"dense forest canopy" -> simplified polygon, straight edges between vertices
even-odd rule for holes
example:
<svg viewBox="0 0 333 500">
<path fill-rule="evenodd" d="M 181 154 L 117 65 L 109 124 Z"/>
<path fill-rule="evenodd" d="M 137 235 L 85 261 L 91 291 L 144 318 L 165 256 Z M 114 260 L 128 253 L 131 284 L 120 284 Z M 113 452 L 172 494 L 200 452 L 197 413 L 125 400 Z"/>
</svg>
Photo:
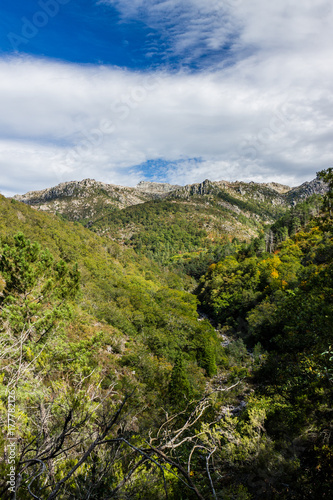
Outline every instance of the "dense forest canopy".
<svg viewBox="0 0 333 500">
<path fill-rule="evenodd" d="M 117 242 L 61 217 L 41 213 L 15 200 L 0 198 L 0 366 L 1 470 L 0 497 L 6 499 L 181 499 L 294 499 L 330 498 L 332 487 L 332 405 L 333 246 L 331 202 L 333 195 L 333 170 L 319 173 L 330 188 L 324 199 L 314 196 L 286 211 L 272 224 L 252 224 L 258 235 L 248 242 L 222 235 L 209 239 L 203 228 L 183 217 L 187 205 L 155 200 L 108 215 L 108 226 L 115 231 L 135 223 L 136 229 L 129 242 Z M 204 217 L 214 216 L 214 208 L 210 208 Z"/>
</svg>

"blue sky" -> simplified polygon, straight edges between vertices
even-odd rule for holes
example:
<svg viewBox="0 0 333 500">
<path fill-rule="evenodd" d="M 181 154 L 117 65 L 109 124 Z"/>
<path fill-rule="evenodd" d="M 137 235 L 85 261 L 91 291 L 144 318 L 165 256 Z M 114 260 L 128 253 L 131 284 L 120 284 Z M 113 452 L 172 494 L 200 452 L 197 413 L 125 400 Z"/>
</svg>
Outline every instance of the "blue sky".
<svg viewBox="0 0 333 500">
<path fill-rule="evenodd" d="M 0 192 L 6 195 L 47 187 L 69 180 L 80 180 L 87 177 L 116 184 L 133 185 L 144 179 L 183 184 L 202 181 L 206 178 L 217 180 L 273 181 L 294 185 L 313 178 L 316 171 L 332 165 L 333 86 L 332 41 L 331 29 L 333 18 L 331 3 L 325 0 L 304 0 L 300 5 L 286 0 L 271 4 L 263 0 L 112 0 L 3 0 L 0 9 Z"/>
<path fill-rule="evenodd" d="M 196 51 L 195 57 L 184 58 L 173 52 L 173 43 L 177 37 L 186 41 L 186 33 L 185 27 L 189 17 L 188 5 L 176 2 L 167 6 L 168 2 L 146 2 L 149 10 L 153 4 L 166 6 L 160 12 L 161 20 L 157 14 L 134 11 L 132 15 L 126 15 L 134 8 L 128 9 L 127 2 L 86 0 L 63 0 L 64 6 L 57 0 L 16 0 L 3 0 L 1 8 L 2 12 L 1 29 L 1 55 L 10 54 L 16 51 L 22 54 L 52 58 L 78 64 L 100 64 L 124 67 L 134 70 L 152 70 L 162 66 L 174 71 L 185 68 L 196 71 L 228 59 L 230 49 L 235 41 L 236 33 L 228 33 L 223 43 L 218 48 L 207 45 L 203 51 L 201 46 L 205 41 L 206 32 L 211 29 L 210 23 L 214 22 L 211 15 L 207 16 L 203 8 L 202 19 L 204 24 L 202 33 L 194 33 L 198 37 L 191 41 L 191 50 Z M 36 35 L 28 39 L 25 34 L 33 35 L 35 30 Z"/>
<path fill-rule="evenodd" d="M 120 22 L 120 15 L 116 8 L 102 4 L 96 5 L 96 1 L 88 0 L 75 1 L 71 0 L 66 5 L 44 3 L 40 4 L 36 1 L 18 0 L 14 2 L 10 0 L 5 0 L 2 4 L 2 19 L 1 26 L 2 54 L 11 54 L 15 48 L 22 54 L 52 58 L 73 63 L 86 64 L 104 64 L 120 66 L 136 69 L 144 68 L 147 64 L 144 47 L 147 34 L 147 30 L 143 23 L 134 21 L 124 24 Z M 38 29 L 38 16 L 37 25 L 38 33 L 26 43 L 15 38 L 10 33 L 21 36 L 24 28 L 28 26 L 24 18 L 32 23 L 37 12 L 43 12 L 45 16 L 45 24 L 48 17 L 48 23 Z M 40 16 L 40 25 L 43 25 L 43 16 Z M 47 12 L 52 12 L 53 16 L 47 16 Z"/>
</svg>

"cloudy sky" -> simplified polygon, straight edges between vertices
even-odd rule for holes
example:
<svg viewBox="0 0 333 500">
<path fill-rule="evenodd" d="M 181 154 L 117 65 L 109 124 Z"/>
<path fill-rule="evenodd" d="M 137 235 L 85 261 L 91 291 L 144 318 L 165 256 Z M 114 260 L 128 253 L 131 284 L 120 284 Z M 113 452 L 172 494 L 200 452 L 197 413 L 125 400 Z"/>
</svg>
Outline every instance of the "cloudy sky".
<svg viewBox="0 0 333 500">
<path fill-rule="evenodd" d="M 315 177 L 316 171 L 333 165 L 333 60 L 333 8 L 329 0 L 280 0 L 274 3 L 264 0 L 32 0 L 2 0 L 0 10 L 0 192 L 7 195 L 53 186 L 64 181 L 92 178 L 106 182 L 132 186 L 143 179 L 183 184 L 202 181 L 207 178 L 213 180 L 275 181 L 294 186 Z"/>
</svg>

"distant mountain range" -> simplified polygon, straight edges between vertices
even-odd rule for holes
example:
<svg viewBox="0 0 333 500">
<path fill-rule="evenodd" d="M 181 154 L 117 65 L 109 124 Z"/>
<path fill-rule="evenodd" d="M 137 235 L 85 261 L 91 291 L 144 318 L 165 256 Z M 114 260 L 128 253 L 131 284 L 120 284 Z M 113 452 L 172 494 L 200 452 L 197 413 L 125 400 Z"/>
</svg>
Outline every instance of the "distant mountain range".
<svg viewBox="0 0 333 500">
<path fill-rule="evenodd" d="M 254 203 L 259 206 L 266 204 L 273 217 L 277 207 L 290 207 L 314 194 L 322 195 L 327 191 L 327 187 L 321 179 L 316 179 L 293 188 L 274 182 L 269 183 L 213 181 L 206 180 L 200 183 L 190 184 L 182 186 L 163 183 L 142 181 L 135 187 L 124 187 L 88 179 L 77 181 L 65 182 L 53 187 L 39 191 L 31 191 L 22 195 L 15 195 L 14 199 L 21 201 L 39 210 L 63 215 L 72 220 L 92 222 L 110 208 L 121 209 L 153 200 L 188 201 L 201 198 L 210 204 L 216 202 L 233 211 L 239 202 Z"/>
<path fill-rule="evenodd" d="M 267 225 L 271 225 L 289 209 L 313 195 L 323 195 L 328 189 L 321 180 L 316 179 L 293 188 L 276 183 L 234 182 L 221 181 L 213 182 L 208 180 L 184 186 L 142 181 L 135 187 L 127 187 L 108 184 L 90 179 L 79 181 L 65 182 L 51 188 L 14 196 L 15 200 L 23 202 L 39 211 L 55 214 L 69 221 L 78 222 L 100 235 L 107 236 L 122 245 L 130 246 L 140 253 L 167 262 L 176 255 L 200 252 L 227 239 L 231 240 L 236 237 L 240 241 L 248 241 L 259 234 Z"/>
<path fill-rule="evenodd" d="M 273 205 L 281 205 L 290 206 L 315 194 L 324 195 L 327 191 L 327 187 L 323 181 L 317 178 L 294 188 L 273 182 L 269 183 L 213 181 L 206 180 L 201 183 L 195 183 L 184 186 L 153 182 L 142 181 L 135 187 L 127 187 L 99 182 L 92 179 L 85 179 L 81 181 L 75 181 L 65 182 L 53 187 L 38 191 L 31 191 L 23 195 L 15 195 L 14 199 L 21 201 L 36 208 L 53 213 L 57 212 L 67 214 L 69 204 L 72 218 L 89 218 L 89 208 L 94 211 L 93 206 L 89 207 L 89 202 L 93 201 L 93 205 L 103 201 L 106 205 L 121 209 L 148 201 L 152 199 L 187 199 L 193 195 L 206 196 L 217 195 L 223 191 L 238 199 L 249 201 L 269 202 Z"/>
</svg>

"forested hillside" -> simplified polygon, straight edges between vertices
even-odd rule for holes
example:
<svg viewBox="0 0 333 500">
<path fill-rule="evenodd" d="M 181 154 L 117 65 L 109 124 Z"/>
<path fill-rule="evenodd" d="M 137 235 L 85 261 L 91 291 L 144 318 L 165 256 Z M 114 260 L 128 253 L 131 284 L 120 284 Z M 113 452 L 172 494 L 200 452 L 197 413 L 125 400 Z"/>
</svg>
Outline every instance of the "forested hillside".
<svg viewBox="0 0 333 500">
<path fill-rule="evenodd" d="M 332 486 L 332 398 L 333 251 L 331 202 L 333 195 L 333 171 L 320 174 L 330 188 L 324 199 L 315 196 L 284 210 L 272 212 L 272 205 L 260 200 L 233 198 L 226 192 L 220 199 L 208 189 L 209 202 L 195 191 L 177 194 L 105 213 L 86 228 L 82 224 L 34 209 L 14 199 L 0 198 L 0 362 L 2 442 L 0 497 L 6 499 L 181 499 L 295 499 L 331 498 Z M 247 239 L 221 228 L 236 201 L 243 211 L 251 212 L 245 223 L 251 229 Z"/>
<path fill-rule="evenodd" d="M 275 183 L 266 184 L 222 181 L 214 182 L 207 180 L 201 183 L 187 185 L 182 187 L 159 183 L 142 182 L 135 188 L 128 188 L 102 183 L 89 179 L 78 182 L 69 182 L 38 192 L 31 192 L 15 198 L 41 211 L 57 214 L 67 220 L 79 222 L 98 234 L 106 236 L 122 245 L 132 248 L 138 253 L 146 256 L 162 265 L 184 265 L 187 271 L 193 267 L 192 261 L 201 260 L 200 272 L 207 268 L 205 262 L 211 262 L 211 254 L 218 255 L 221 251 L 220 247 L 235 240 L 248 242 L 287 212 L 290 207 L 298 206 L 309 198 L 313 200 L 311 208 L 317 210 L 320 204 L 319 197 L 327 192 L 327 186 L 321 179 L 317 178 L 294 189 Z M 301 220 L 293 216 L 294 228 L 300 227 Z"/>
</svg>

